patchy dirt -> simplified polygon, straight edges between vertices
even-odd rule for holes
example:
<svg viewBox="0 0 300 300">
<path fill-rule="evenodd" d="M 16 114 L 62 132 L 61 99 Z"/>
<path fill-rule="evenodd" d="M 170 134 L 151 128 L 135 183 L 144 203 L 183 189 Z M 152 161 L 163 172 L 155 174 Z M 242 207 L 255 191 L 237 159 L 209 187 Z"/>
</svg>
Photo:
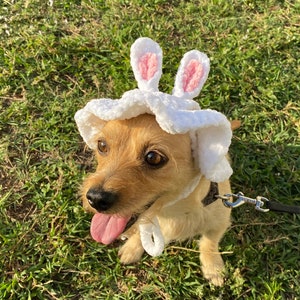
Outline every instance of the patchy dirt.
<svg viewBox="0 0 300 300">
<path fill-rule="evenodd" d="M 37 209 L 36 204 L 26 199 L 24 199 L 19 203 L 15 203 L 11 205 L 7 208 L 7 215 L 13 220 L 22 221 L 26 221 L 31 215 L 35 213 Z"/>
</svg>

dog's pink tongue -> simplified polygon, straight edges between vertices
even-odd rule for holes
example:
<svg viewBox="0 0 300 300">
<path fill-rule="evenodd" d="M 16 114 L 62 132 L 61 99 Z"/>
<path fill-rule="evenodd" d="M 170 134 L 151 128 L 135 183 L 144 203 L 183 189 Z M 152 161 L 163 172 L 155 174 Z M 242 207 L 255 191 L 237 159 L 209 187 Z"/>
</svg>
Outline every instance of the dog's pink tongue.
<svg viewBox="0 0 300 300">
<path fill-rule="evenodd" d="M 106 245 L 111 243 L 123 232 L 126 226 L 126 225 L 130 218 L 119 217 L 115 215 L 110 215 L 98 213 L 96 213 L 92 218 L 90 231 L 93 239 L 101 243 L 106 244 Z"/>
</svg>

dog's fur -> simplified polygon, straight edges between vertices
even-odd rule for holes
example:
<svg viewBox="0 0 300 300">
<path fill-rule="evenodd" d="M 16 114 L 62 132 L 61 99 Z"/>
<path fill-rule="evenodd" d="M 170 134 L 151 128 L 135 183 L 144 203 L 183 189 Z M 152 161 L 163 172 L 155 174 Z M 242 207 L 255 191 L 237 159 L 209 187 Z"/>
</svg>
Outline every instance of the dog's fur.
<svg viewBox="0 0 300 300">
<path fill-rule="evenodd" d="M 98 141 L 102 143 L 100 147 L 106 146 L 95 153 L 98 164 L 96 171 L 85 180 L 82 189 L 83 206 L 88 210 L 95 213 L 95 209 L 90 206 L 86 196 L 89 190 L 99 188 L 103 191 L 113 192 L 117 196 L 116 200 L 110 208 L 103 213 L 125 216 L 140 215 L 139 220 L 124 234 L 129 238 L 119 251 L 121 263 L 128 264 L 139 261 L 144 251 L 141 243 L 138 223 L 146 219 L 151 220 L 153 216 L 157 216 L 166 245 L 173 240 L 185 240 L 198 235 L 202 235 L 199 245 L 200 249 L 200 259 L 204 276 L 214 284 L 223 285 L 223 277 L 222 273 L 224 264 L 218 249 L 219 242 L 230 223 L 230 209 L 226 208 L 220 200 L 206 206 L 202 202 L 210 190 L 210 182 L 203 176 L 194 191 L 186 198 L 176 202 L 172 202 L 196 176 L 199 172 L 195 165 L 191 148 L 191 142 L 189 134 L 168 134 L 160 128 L 152 115 L 145 114 L 131 119 L 110 121 L 99 132 Z M 229 180 L 218 184 L 219 194 L 223 195 L 231 192 Z M 156 155 L 154 162 L 161 161 L 157 167 L 149 165 L 146 158 L 150 151 Z"/>
</svg>

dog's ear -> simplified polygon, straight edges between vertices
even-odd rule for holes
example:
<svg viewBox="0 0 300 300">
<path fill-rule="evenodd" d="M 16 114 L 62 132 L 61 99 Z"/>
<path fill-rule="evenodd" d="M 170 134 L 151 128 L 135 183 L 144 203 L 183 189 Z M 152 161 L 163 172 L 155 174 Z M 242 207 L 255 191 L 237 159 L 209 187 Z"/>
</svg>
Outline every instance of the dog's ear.
<svg viewBox="0 0 300 300">
<path fill-rule="evenodd" d="M 239 129 L 237 128 L 241 127 L 242 124 L 240 120 L 233 120 L 229 123 L 231 123 L 231 129 L 234 130 Z"/>
<path fill-rule="evenodd" d="M 173 91 L 173 95 L 178 97 L 182 97 L 186 99 L 192 99 L 199 95 L 200 92 L 208 76 L 210 68 L 210 64 L 209 59 L 206 54 L 196 50 L 193 50 L 188 52 L 184 55 L 182 59 L 176 76 L 175 83 Z"/>
<path fill-rule="evenodd" d="M 153 92 L 158 91 L 158 86 L 159 82 L 162 72 L 162 51 L 159 45 L 155 42 L 149 38 L 138 38 L 131 47 L 131 52 L 130 56 L 131 60 L 131 64 L 134 74 L 136 80 L 138 84 L 139 89 L 145 91 L 151 91 Z"/>
</svg>

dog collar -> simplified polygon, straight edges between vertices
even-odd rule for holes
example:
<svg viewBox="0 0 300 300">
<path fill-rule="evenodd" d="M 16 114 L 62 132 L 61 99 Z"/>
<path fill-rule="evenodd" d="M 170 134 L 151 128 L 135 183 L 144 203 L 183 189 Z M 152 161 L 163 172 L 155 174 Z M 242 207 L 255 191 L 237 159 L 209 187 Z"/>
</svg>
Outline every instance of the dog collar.
<svg viewBox="0 0 300 300">
<path fill-rule="evenodd" d="M 210 184 L 210 188 L 207 195 L 206 196 L 202 201 L 203 205 L 206 206 L 210 205 L 218 199 L 219 192 L 218 188 L 218 184 L 214 182 L 211 182 Z"/>
</svg>

